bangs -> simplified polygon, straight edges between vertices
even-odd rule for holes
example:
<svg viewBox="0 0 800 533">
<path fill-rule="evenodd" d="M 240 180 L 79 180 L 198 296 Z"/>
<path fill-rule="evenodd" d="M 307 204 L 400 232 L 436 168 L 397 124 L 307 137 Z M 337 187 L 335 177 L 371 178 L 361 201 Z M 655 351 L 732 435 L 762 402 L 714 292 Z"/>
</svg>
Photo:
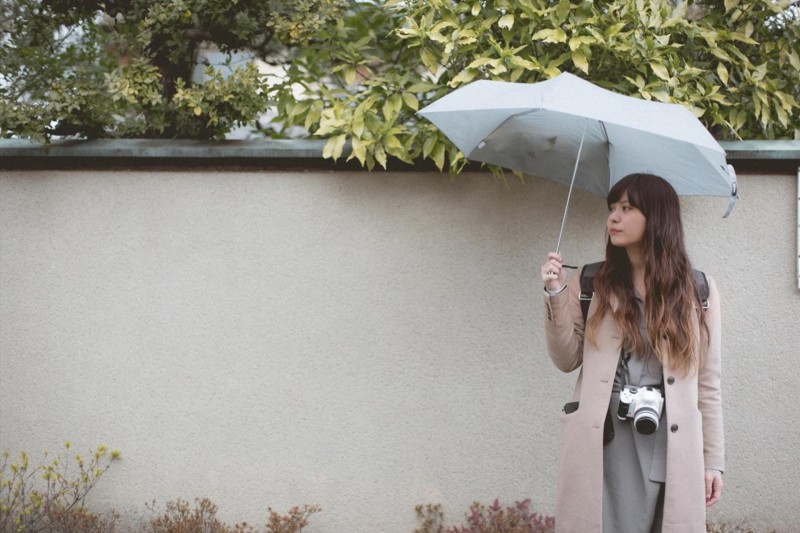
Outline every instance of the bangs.
<svg viewBox="0 0 800 533">
<path fill-rule="evenodd" d="M 641 174 L 632 174 L 623 178 L 612 187 L 607 196 L 607 204 L 610 209 L 611 204 L 618 202 L 626 191 L 630 205 L 642 210 L 641 199 Z"/>
</svg>

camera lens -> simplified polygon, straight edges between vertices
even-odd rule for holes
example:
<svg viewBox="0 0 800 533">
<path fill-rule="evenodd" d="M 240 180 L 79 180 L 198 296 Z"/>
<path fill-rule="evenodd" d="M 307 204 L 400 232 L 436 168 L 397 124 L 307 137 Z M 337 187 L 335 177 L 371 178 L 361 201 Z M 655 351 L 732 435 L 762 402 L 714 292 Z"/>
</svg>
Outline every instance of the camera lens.
<svg viewBox="0 0 800 533">
<path fill-rule="evenodd" d="M 642 434 L 647 435 L 653 434 L 658 429 L 658 415 L 654 409 L 650 407 L 643 407 L 636 411 L 634 418 L 634 425 L 637 431 Z"/>
</svg>

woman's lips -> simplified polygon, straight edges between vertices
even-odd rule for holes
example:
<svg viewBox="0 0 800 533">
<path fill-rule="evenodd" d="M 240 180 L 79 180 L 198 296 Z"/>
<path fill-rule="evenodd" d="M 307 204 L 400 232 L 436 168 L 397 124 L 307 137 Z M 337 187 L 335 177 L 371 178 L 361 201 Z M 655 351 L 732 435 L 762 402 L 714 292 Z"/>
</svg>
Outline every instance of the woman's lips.
<svg viewBox="0 0 800 533">
<path fill-rule="evenodd" d="M 609 232 L 611 235 L 616 234 L 620 232 L 621 230 L 614 229 L 610 229 Z"/>
</svg>

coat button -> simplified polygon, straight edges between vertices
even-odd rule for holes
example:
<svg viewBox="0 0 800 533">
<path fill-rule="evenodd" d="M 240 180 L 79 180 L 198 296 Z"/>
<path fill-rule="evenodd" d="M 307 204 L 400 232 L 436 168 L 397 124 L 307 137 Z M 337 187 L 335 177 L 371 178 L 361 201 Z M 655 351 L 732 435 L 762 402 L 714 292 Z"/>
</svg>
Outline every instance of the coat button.
<svg viewBox="0 0 800 533">
<path fill-rule="evenodd" d="M 670 377 L 667 379 L 667 383 L 671 385 L 672 384 L 674 383 L 674 377 Z"/>
<path fill-rule="evenodd" d="M 678 426 L 677 424 L 673 424 L 671 427 L 671 431 L 674 433 L 678 431 Z"/>
</svg>

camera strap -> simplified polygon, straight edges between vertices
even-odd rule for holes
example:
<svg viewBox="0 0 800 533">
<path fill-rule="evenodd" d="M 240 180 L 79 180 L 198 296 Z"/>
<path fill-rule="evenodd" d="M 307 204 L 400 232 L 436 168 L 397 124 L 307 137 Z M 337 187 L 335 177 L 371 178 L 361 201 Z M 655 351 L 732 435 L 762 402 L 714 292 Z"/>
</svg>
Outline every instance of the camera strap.
<svg viewBox="0 0 800 533">
<path fill-rule="evenodd" d="M 629 372 L 628 363 L 631 357 L 631 352 L 626 352 L 623 348 L 621 353 L 617 371 L 621 373 L 620 387 L 620 391 L 624 389 L 627 384 L 628 380 L 628 374 Z"/>
</svg>

